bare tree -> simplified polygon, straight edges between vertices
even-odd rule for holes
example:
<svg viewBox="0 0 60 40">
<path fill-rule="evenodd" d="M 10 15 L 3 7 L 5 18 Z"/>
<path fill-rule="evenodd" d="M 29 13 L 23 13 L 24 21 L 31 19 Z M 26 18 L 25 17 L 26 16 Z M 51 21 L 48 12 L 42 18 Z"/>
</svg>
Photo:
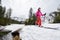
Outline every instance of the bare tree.
<svg viewBox="0 0 60 40">
<path fill-rule="evenodd" d="M 0 0 L 0 4 L 1 4 L 1 0 Z"/>
<path fill-rule="evenodd" d="M 6 14 L 6 17 L 9 18 L 10 18 L 12 10 L 11 8 L 9 9 L 8 10 Z"/>
<path fill-rule="evenodd" d="M 34 9 L 30 8 L 29 13 L 29 18 L 33 17 L 32 16 L 33 10 Z"/>
</svg>

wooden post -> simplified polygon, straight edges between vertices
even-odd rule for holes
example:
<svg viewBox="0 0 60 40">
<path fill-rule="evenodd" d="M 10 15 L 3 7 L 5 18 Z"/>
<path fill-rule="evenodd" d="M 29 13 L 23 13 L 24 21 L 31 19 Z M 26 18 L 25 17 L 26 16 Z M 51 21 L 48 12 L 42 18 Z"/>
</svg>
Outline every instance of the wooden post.
<svg viewBox="0 0 60 40">
<path fill-rule="evenodd" d="M 21 40 L 19 34 L 19 32 L 15 31 L 17 32 L 13 32 L 12 34 L 13 38 L 13 40 Z"/>
</svg>

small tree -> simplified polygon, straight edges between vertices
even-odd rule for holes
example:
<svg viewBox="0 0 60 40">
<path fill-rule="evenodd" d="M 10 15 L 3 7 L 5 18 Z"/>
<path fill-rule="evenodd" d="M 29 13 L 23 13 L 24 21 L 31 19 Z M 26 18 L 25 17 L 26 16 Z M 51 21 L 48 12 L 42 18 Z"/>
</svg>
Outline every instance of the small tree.
<svg viewBox="0 0 60 40">
<path fill-rule="evenodd" d="M 36 18 L 34 13 L 33 16 L 25 21 L 25 24 L 30 25 L 35 25 Z"/>
<path fill-rule="evenodd" d="M 33 10 L 34 9 L 30 8 L 29 15 L 29 20 L 28 18 L 25 22 L 25 24 L 30 25 L 35 25 L 36 18 L 34 12 L 33 14 Z"/>
</svg>

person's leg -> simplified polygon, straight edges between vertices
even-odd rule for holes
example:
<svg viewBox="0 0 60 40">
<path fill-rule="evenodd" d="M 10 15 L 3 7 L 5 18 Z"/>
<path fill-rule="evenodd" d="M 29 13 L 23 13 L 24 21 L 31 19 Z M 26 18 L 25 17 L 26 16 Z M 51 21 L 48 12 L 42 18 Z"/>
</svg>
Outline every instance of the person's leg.
<svg viewBox="0 0 60 40">
<path fill-rule="evenodd" d="M 40 18 L 40 25 L 41 27 L 41 22 L 42 22 Z"/>
<path fill-rule="evenodd" d="M 40 21 L 40 27 L 43 27 L 41 18 Z"/>
<path fill-rule="evenodd" d="M 38 23 L 39 27 L 41 26 L 40 23 Z"/>
<path fill-rule="evenodd" d="M 41 27 L 41 17 L 39 20 L 39 27 Z"/>
</svg>

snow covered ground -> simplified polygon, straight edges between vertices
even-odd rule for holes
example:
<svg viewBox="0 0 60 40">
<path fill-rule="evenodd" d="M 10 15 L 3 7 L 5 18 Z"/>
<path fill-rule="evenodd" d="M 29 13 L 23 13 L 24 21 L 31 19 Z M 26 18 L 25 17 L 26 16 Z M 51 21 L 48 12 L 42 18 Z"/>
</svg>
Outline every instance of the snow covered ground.
<svg viewBox="0 0 60 40">
<path fill-rule="evenodd" d="M 60 30 L 55 30 L 43 28 L 39 28 L 41 27 L 30 25 L 32 26 L 27 26 L 20 31 L 20 35 L 22 39 L 23 40 L 60 40 Z"/>
<path fill-rule="evenodd" d="M 12 32 L 22 29 L 24 26 L 24 24 L 13 24 L 5 26 L 5 29 L 3 30 L 10 30 Z"/>
<path fill-rule="evenodd" d="M 22 28 L 19 32 L 20 33 L 20 36 L 22 40 L 60 40 L 60 24 L 48 24 L 48 23 L 43 24 L 44 27 L 38 27 L 37 25 L 11 24 L 12 25 L 6 26 L 6 28 L 5 29 L 7 29 L 7 30 L 12 30 L 12 32 L 20 28 Z M 55 31 L 54 28 L 57 28 Z M 52 28 L 50 29 L 50 28 Z M 13 27 L 12 27 L 13 26 Z M 46 27 L 46 28 L 45 27 Z M 49 28 L 48 28 L 49 27 Z"/>
</svg>

